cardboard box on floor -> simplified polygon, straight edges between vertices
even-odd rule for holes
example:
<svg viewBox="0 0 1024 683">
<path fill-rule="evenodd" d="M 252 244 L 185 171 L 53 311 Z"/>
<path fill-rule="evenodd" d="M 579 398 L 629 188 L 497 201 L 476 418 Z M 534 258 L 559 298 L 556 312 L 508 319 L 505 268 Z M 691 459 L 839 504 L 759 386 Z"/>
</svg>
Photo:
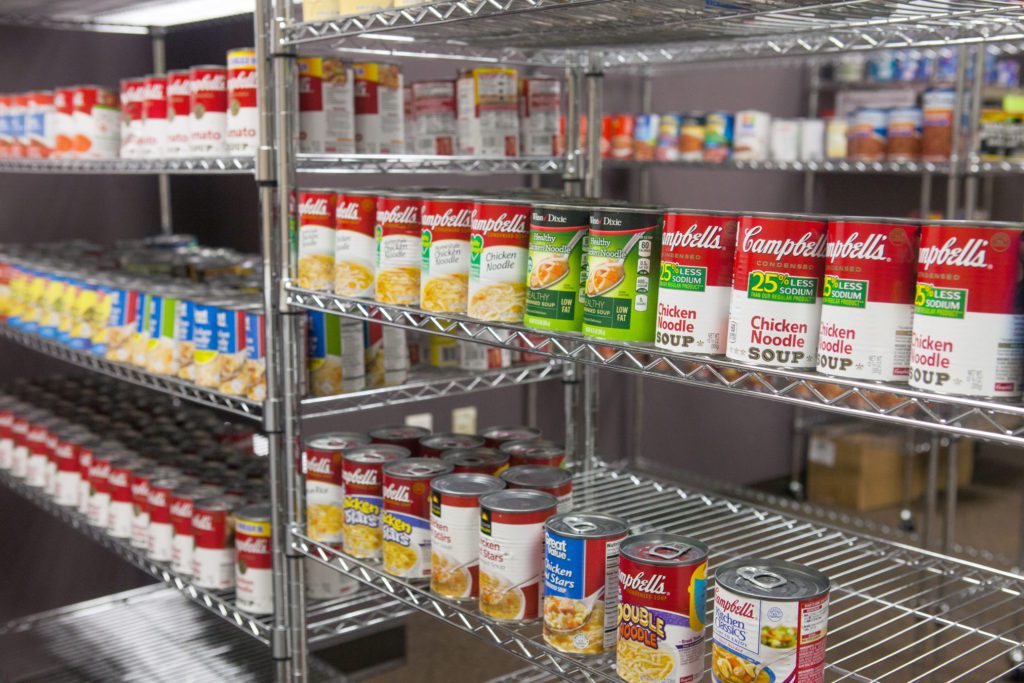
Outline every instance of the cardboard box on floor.
<svg viewBox="0 0 1024 683">
<path fill-rule="evenodd" d="M 901 504 L 904 473 L 905 433 L 902 429 L 856 425 L 833 425 L 812 431 L 809 441 L 807 484 L 808 499 L 812 502 L 846 507 L 859 511 L 871 510 Z M 973 472 L 973 440 L 960 439 L 958 455 L 958 487 L 970 484 Z M 912 476 L 910 490 L 913 501 L 924 493 L 927 468 L 927 454 L 917 454 L 913 456 Z M 938 487 L 940 491 L 945 489 L 945 453 L 940 456 Z"/>
</svg>

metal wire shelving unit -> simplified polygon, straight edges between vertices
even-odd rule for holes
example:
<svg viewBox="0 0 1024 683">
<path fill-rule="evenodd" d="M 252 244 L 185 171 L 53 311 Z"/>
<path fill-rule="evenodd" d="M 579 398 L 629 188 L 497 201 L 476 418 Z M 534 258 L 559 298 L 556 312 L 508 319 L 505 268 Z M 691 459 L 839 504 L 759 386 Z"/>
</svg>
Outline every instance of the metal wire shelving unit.
<svg viewBox="0 0 1024 683">
<path fill-rule="evenodd" d="M 897 161 L 864 161 L 841 159 L 834 159 L 815 161 L 747 160 L 732 160 L 724 162 L 686 161 L 646 161 L 605 159 L 604 166 L 611 168 L 653 169 L 706 170 L 735 170 L 827 173 L 842 174 L 876 174 L 919 175 L 923 173 L 946 174 L 951 171 L 951 165 L 947 162 Z"/>
<path fill-rule="evenodd" d="M 82 174 L 252 174 L 254 167 L 254 160 L 250 157 L 209 157 L 205 158 L 159 159 L 64 160 L 56 159 L 0 159 L 0 172 L 9 173 Z"/>
</svg>

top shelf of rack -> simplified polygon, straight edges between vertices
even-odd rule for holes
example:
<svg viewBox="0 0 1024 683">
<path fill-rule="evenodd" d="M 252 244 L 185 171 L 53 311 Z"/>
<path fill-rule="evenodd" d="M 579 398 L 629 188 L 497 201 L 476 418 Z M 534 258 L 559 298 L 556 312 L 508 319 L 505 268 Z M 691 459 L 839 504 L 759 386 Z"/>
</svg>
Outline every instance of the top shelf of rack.
<svg viewBox="0 0 1024 683">
<path fill-rule="evenodd" d="M 251 16 L 256 0 L 218 0 L 212 3 L 201 0 L 71 0 L 4 0 L 0 16 L 0 25 L 145 35 L 153 28 L 164 29 L 187 27 L 239 20 Z"/>
</svg>

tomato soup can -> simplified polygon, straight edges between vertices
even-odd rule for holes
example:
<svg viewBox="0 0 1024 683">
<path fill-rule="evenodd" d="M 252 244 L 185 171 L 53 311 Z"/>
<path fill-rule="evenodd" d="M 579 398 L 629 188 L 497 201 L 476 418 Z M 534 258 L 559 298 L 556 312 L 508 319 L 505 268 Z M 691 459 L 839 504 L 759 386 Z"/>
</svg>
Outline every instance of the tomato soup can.
<svg viewBox="0 0 1024 683">
<path fill-rule="evenodd" d="M 559 651 L 576 654 L 599 654 L 613 650 L 617 641 L 619 549 L 630 529 L 626 521 L 610 515 L 586 512 L 554 515 L 545 522 L 545 559 L 544 566 L 543 635 L 546 642 Z"/>
<path fill-rule="evenodd" d="M 500 451 L 510 456 L 509 466 L 524 465 L 544 465 L 554 467 L 563 467 L 566 453 L 564 446 L 549 440 L 538 438 L 503 442 L 500 447 Z"/>
<path fill-rule="evenodd" d="M 805 566 L 781 560 L 747 558 L 732 561 L 717 567 L 714 605 L 711 679 L 716 683 L 733 683 L 737 678 L 755 680 L 754 675 L 760 668 L 770 681 L 823 681 L 824 673 L 830 579 L 822 573 Z"/>
<path fill-rule="evenodd" d="M 147 548 L 147 534 L 150 521 L 150 515 L 148 501 L 150 482 L 156 478 L 175 474 L 177 470 L 171 467 L 163 466 L 145 466 L 132 471 L 130 483 L 132 502 L 132 512 L 130 538 L 132 547 L 143 549 Z"/>
<path fill-rule="evenodd" d="M 1021 258 L 1022 226 L 1018 224 L 943 221 L 923 224 L 918 259 L 912 335 L 910 386 L 940 393 L 992 398 L 1013 398 L 1021 395 L 1021 377 L 1024 360 L 1024 308 L 1021 293 Z"/>
<path fill-rule="evenodd" d="M 411 425 L 393 425 L 379 427 L 369 431 L 367 435 L 373 443 L 397 445 L 406 448 L 415 456 L 420 456 L 420 439 L 430 436 L 430 431 L 424 428 Z"/>
<path fill-rule="evenodd" d="M 527 201 L 507 199 L 475 199 L 473 206 L 469 279 L 469 291 L 468 316 L 481 320 L 511 322 L 519 322 L 523 320 L 528 264 L 529 227 L 531 203 Z"/>
<path fill-rule="evenodd" d="M 505 442 L 540 438 L 541 434 L 540 430 L 535 428 L 523 425 L 502 425 L 484 428 L 481 433 L 484 440 L 484 445 L 493 448 L 498 448 Z"/>
<path fill-rule="evenodd" d="M 440 433 L 422 437 L 419 441 L 419 455 L 423 457 L 440 458 L 448 450 L 460 448 L 474 448 L 484 446 L 485 442 L 483 437 L 476 435 L 448 433 Z"/>
<path fill-rule="evenodd" d="M 229 153 L 226 137 L 227 129 L 228 96 L 227 87 L 227 67 L 218 65 L 191 66 L 190 75 L 190 129 L 189 151 L 191 156 L 220 156 Z"/>
<path fill-rule="evenodd" d="M 271 505 L 267 502 L 244 506 L 235 513 L 235 582 L 236 606 L 241 610 L 250 614 L 261 615 L 272 614 L 274 609 L 273 593 Z"/>
<path fill-rule="evenodd" d="M 258 92 L 257 73 L 257 56 L 254 48 L 237 48 L 227 52 L 227 91 L 228 103 L 226 133 L 228 153 L 234 155 L 255 155 L 258 145 L 259 115 L 257 105 Z"/>
<path fill-rule="evenodd" d="M 94 453 L 89 468 L 88 478 L 90 491 L 86 515 L 90 525 L 104 529 L 108 527 L 111 496 L 109 481 L 112 460 L 116 458 L 119 452 L 105 449 L 101 443 L 101 448 Z"/>
<path fill-rule="evenodd" d="M 345 492 L 344 507 L 343 548 L 346 553 L 357 558 L 380 558 L 382 549 L 383 466 L 387 463 L 405 459 L 410 456 L 409 450 L 401 447 L 383 444 L 357 448 L 344 453 L 343 476 Z"/>
<path fill-rule="evenodd" d="M 453 473 L 453 467 L 448 463 L 432 458 L 408 458 L 383 465 L 383 511 L 382 515 L 383 537 L 382 553 L 384 570 L 391 575 L 411 580 L 426 579 L 431 575 L 430 496 L 430 482 L 433 478 Z"/>
<path fill-rule="evenodd" d="M 143 97 L 143 114 L 142 133 L 137 142 L 138 153 L 139 157 L 154 158 L 163 158 L 167 126 L 167 76 L 154 74 L 146 76 Z"/>
<path fill-rule="evenodd" d="M 110 535 L 116 538 L 131 539 L 134 501 L 132 494 L 131 484 L 134 473 L 145 466 L 143 462 L 135 458 L 126 457 L 111 460 L 108 478 L 108 487 L 110 499 L 108 514 L 107 530 Z"/>
<path fill-rule="evenodd" d="M 583 324 L 582 333 L 588 337 L 623 341 L 650 342 L 655 340 L 658 289 L 656 279 L 659 269 L 663 212 L 657 209 L 640 208 L 599 207 L 592 211 L 586 248 L 587 258 Z"/>
<path fill-rule="evenodd" d="M 374 278 L 376 255 L 376 245 L 374 233 L 376 218 L 376 194 L 350 191 L 337 193 L 335 204 L 334 267 L 334 293 L 344 296 L 359 297 L 372 297 L 374 293 Z"/>
<path fill-rule="evenodd" d="M 422 199 L 420 219 L 422 241 L 420 306 L 425 310 L 439 312 L 466 313 L 468 296 L 468 283 L 471 259 L 471 232 L 473 212 L 473 198 L 468 196 L 440 196 Z"/>
<path fill-rule="evenodd" d="M 335 261 L 335 240 L 336 232 L 335 223 L 336 195 L 332 189 L 308 189 L 298 191 L 298 283 L 300 287 L 322 291 L 333 291 L 333 285 Z"/>
<path fill-rule="evenodd" d="M 30 417 L 39 410 L 14 414 L 12 421 L 11 430 L 13 446 L 11 460 L 11 476 L 23 479 L 27 476 L 29 453 L 27 438 L 30 426 Z M 39 419 L 45 418 L 45 414 L 38 414 Z"/>
<path fill-rule="evenodd" d="M 186 69 L 168 71 L 166 88 L 167 100 L 167 116 L 166 135 L 164 143 L 164 153 L 166 157 L 171 158 L 187 157 L 189 153 L 190 134 L 191 90 L 191 80 L 190 71 Z"/>
<path fill-rule="evenodd" d="M 814 368 L 816 364 L 826 245 L 826 223 L 821 217 L 808 215 L 744 214 L 739 218 L 726 355 L 730 359 L 775 367 Z"/>
<path fill-rule="evenodd" d="M 337 432 L 312 436 L 305 441 L 304 458 L 307 531 L 313 541 L 340 545 L 343 540 L 344 512 L 344 488 L 343 471 L 344 453 L 369 444 L 369 440 L 364 434 L 345 432 Z"/>
<path fill-rule="evenodd" d="M 647 683 L 655 680 L 676 683 L 696 683 L 702 680 L 704 672 L 707 546 L 698 541 L 673 534 L 655 532 L 628 537 L 620 546 L 618 582 L 619 604 L 618 609 L 617 674 L 628 683 Z"/>
<path fill-rule="evenodd" d="M 52 423 L 52 419 L 32 420 L 25 438 L 28 450 L 28 455 L 25 472 L 25 483 L 29 486 L 39 488 L 45 488 L 47 464 L 49 460 L 49 451 L 46 444 L 49 425 Z"/>
<path fill-rule="evenodd" d="M 191 483 L 182 484 L 172 490 L 170 502 L 170 518 L 173 529 L 171 553 L 171 567 L 176 573 L 191 577 L 193 570 L 193 558 L 195 542 L 192 526 L 192 520 L 195 501 L 213 497 L 223 494 L 221 487 Z"/>
<path fill-rule="evenodd" d="M 465 473 L 463 472 L 497 475 L 507 467 L 509 462 L 509 455 L 488 447 L 479 447 L 475 448 L 457 448 L 445 452 L 440 459 L 452 466 L 455 473 Z"/>
<path fill-rule="evenodd" d="M 56 467 L 54 486 L 54 495 L 56 504 L 75 509 L 78 505 L 81 488 L 81 473 L 78 449 L 92 437 L 86 431 L 76 428 L 67 428 L 58 431 L 58 439 L 53 451 L 53 457 Z"/>
<path fill-rule="evenodd" d="M 527 270 L 528 274 L 524 326 L 535 329 L 577 332 L 581 330 L 583 322 L 583 300 L 585 288 L 584 245 L 590 226 L 590 208 L 581 205 L 567 204 L 534 204 L 530 212 L 529 245 Z"/>
<path fill-rule="evenodd" d="M 149 515 L 149 524 L 146 531 L 146 545 L 147 555 L 151 560 L 159 562 L 170 562 L 172 558 L 172 541 L 174 534 L 174 529 L 171 518 L 171 499 L 173 490 L 187 481 L 178 475 L 173 477 L 158 478 L 150 479 L 147 496 L 147 507 Z"/>
<path fill-rule="evenodd" d="M 867 380 L 904 382 L 908 380 L 910 368 L 911 328 L 914 299 L 914 277 L 916 268 L 917 224 L 909 221 L 848 218 L 829 221 L 818 347 L 817 370 L 824 374 Z"/>
<path fill-rule="evenodd" d="M 245 504 L 243 497 L 227 494 L 196 500 L 193 504 L 191 527 L 194 544 L 192 556 L 192 581 L 197 587 L 218 590 L 230 588 L 235 585 L 235 512 Z"/>
<path fill-rule="evenodd" d="M 14 414 L 15 410 L 19 409 L 17 401 L 13 397 L 3 396 L 0 400 L 0 470 L 10 470 L 12 465 L 14 442 L 13 434 L 11 430 L 14 420 Z"/>
<path fill-rule="evenodd" d="M 494 476 L 472 473 L 460 473 L 441 476 L 431 480 L 431 503 L 430 518 L 431 540 L 431 592 L 455 600 L 476 601 L 479 597 L 480 497 L 504 489 L 505 482 Z"/>
<path fill-rule="evenodd" d="M 657 347 L 673 351 L 706 354 L 725 354 L 737 226 L 736 214 L 671 209 L 665 213 L 662 243 L 658 298 L 656 342 Z"/>
<path fill-rule="evenodd" d="M 499 621 L 516 622 L 528 622 L 538 619 L 541 615 L 542 582 L 544 570 L 544 527 L 546 520 L 556 513 L 558 501 L 552 494 L 534 490 L 503 490 L 481 496 L 480 501 L 479 567 L 480 593 L 479 609 L 486 616 Z"/>
<path fill-rule="evenodd" d="M 406 305 L 419 304 L 421 269 L 421 225 L 420 221 L 421 195 L 410 193 L 387 193 L 377 196 L 375 233 L 376 239 L 376 264 L 375 297 L 378 302 Z"/>
<path fill-rule="evenodd" d="M 572 473 L 565 469 L 546 465 L 516 465 L 504 470 L 500 475 L 509 489 L 529 489 L 547 492 L 557 498 L 558 513 L 566 513 L 572 510 L 573 506 L 572 493 Z"/>
</svg>

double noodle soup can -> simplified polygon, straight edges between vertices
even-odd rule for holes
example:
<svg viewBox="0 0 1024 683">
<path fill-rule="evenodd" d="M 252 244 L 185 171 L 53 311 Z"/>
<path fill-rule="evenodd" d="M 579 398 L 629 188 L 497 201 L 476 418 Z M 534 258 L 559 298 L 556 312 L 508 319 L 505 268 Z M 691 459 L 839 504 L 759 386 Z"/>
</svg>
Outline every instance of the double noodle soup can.
<svg viewBox="0 0 1024 683">
<path fill-rule="evenodd" d="M 529 240 L 528 275 L 524 321 L 525 326 L 535 329 L 577 332 L 581 330 L 583 322 L 583 302 L 585 281 L 583 264 L 584 244 L 589 229 L 590 209 L 583 206 L 570 204 L 534 204 L 531 211 Z"/>
<path fill-rule="evenodd" d="M 410 458 L 383 465 L 383 567 L 388 574 L 413 580 L 428 578 L 431 574 L 430 482 L 433 478 L 452 473 L 453 469 L 450 464 L 434 458 Z"/>
<path fill-rule="evenodd" d="M 344 507 L 343 548 L 346 553 L 356 558 L 380 558 L 382 548 L 383 467 L 385 463 L 408 458 L 410 454 L 406 448 L 383 444 L 357 448 L 344 453 L 343 476 L 345 492 Z"/>
</svg>

